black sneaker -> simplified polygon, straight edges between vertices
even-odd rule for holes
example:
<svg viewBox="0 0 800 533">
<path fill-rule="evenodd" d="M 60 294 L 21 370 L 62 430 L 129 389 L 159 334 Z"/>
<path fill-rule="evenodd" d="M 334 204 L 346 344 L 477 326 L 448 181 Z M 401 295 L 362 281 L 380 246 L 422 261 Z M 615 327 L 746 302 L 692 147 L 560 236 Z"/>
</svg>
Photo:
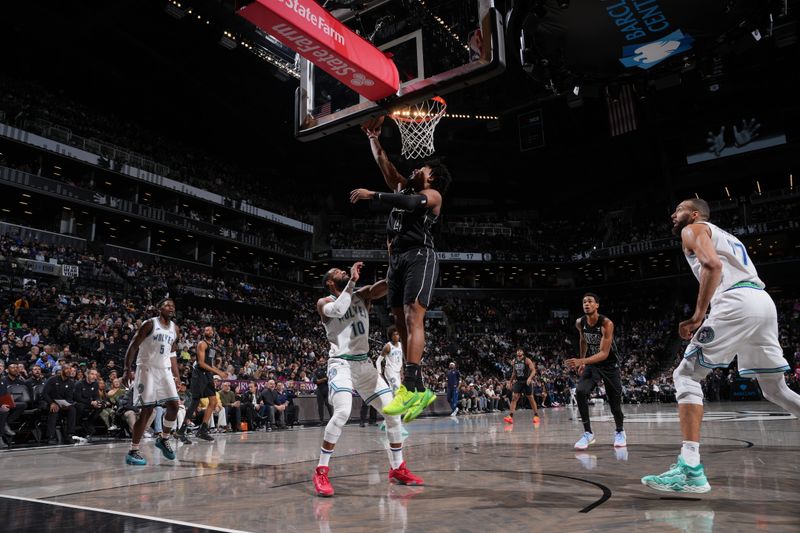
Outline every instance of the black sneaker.
<svg viewBox="0 0 800 533">
<path fill-rule="evenodd" d="M 176 432 L 175 435 L 176 439 L 177 439 L 184 444 L 192 444 L 192 441 L 184 434 L 186 433 Z"/>
<path fill-rule="evenodd" d="M 209 442 L 214 441 L 214 438 L 209 434 L 208 429 L 202 428 L 197 432 L 196 437 L 198 438 Z"/>
</svg>

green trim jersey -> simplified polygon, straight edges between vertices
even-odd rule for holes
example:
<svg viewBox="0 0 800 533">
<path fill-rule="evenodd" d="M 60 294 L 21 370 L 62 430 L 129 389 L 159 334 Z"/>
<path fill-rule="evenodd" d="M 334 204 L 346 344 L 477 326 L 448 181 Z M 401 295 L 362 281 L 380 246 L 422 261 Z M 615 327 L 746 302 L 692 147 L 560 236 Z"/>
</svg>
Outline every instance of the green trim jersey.
<svg viewBox="0 0 800 533">
<path fill-rule="evenodd" d="M 748 255 L 746 247 L 738 238 L 709 222 L 698 222 L 707 226 L 711 232 L 711 239 L 715 249 L 722 263 L 722 277 L 720 283 L 715 292 L 712 300 L 718 297 L 721 293 L 737 286 L 750 285 L 754 288 L 762 289 L 766 286 L 759 278 L 755 267 Z M 700 280 L 701 265 L 695 254 L 688 254 L 686 258 L 690 267 L 696 278 Z"/>
<path fill-rule="evenodd" d="M 366 304 L 358 294 L 354 293 L 352 297 L 351 304 L 346 313 L 340 318 L 329 317 L 323 321 L 327 338 L 330 343 L 329 357 L 351 358 L 353 355 L 366 358 L 369 351 L 369 315 Z M 330 295 L 331 301 L 335 301 L 337 297 Z"/>
<path fill-rule="evenodd" d="M 396 346 L 389 342 L 390 349 L 389 353 L 385 360 L 385 368 L 387 373 L 395 374 L 399 374 L 403 367 L 403 355 L 402 346 L 399 342 Z"/>
<path fill-rule="evenodd" d="M 153 368 L 171 368 L 170 358 L 173 345 L 177 337 L 177 329 L 174 322 L 170 321 L 169 327 L 165 328 L 161 325 L 159 317 L 151 318 L 153 325 L 153 329 L 149 335 L 143 340 L 139 347 L 137 357 L 137 366 L 147 366 Z"/>
</svg>

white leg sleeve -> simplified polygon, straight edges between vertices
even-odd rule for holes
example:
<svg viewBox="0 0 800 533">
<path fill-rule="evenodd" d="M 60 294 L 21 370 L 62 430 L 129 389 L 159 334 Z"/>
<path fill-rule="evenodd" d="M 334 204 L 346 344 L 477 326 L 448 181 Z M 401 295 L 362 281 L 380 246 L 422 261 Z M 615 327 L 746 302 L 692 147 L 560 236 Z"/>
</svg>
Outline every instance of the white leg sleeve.
<svg viewBox="0 0 800 533">
<path fill-rule="evenodd" d="M 326 426 L 324 434 L 324 440 L 330 443 L 336 444 L 344 426 L 350 418 L 352 403 L 352 394 L 348 391 L 343 391 L 332 394 L 331 402 L 333 406 L 333 414 Z"/>
<path fill-rule="evenodd" d="M 779 406 L 799 418 L 800 418 L 800 396 L 794 392 L 786 385 L 783 373 L 763 373 L 756 376 L 765 399 Z"/>
<path fill-rule="evenodd" d="M 679 404 L 684 403 L 702 405 L 704 396 L 700 382 L 710 371 L 710 370 L 700 366 L 696 356 L 692 357 L 684 358 L 680 364 L 673 373 L 673 378 L 676 391 L 676 399 Z"/>
</svg>

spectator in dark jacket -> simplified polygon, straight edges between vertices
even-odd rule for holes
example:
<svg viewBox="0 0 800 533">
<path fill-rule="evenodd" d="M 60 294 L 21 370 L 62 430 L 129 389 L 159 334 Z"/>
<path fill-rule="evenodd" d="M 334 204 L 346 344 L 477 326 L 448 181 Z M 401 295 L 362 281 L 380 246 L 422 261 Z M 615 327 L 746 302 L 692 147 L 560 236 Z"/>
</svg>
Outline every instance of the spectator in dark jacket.
<svg viewBox="0 0 800 533">
<path fill-rule="evenodd" d="M 45 385 L 43 392 L 43 397 L 49 409 L 47 424 L 47 436 L 49 444 L 57 444 L 56 429 L 56 423 L 59 417 L 65 420 L 66 425 L 64 430 L 66 442 L 81 441 L 75 434 L 76 408 L 74 402 L 75 381 L 70 377 L 72 368 L 70 363 L 64 362 L 61 366 L 59 373 L 48 380 Z"/>
<path fill-rule="evenodd" d="M 102 407 L 102 404 L 98 390 L 98 374 L 97 370 L 91 369 L 86 371 L 86 376 L 84 380 L 77 383 L 74 396 L 76 412 L 76 420 L 80 422 L 87 436 L 93 436 Z"/>
</svg>

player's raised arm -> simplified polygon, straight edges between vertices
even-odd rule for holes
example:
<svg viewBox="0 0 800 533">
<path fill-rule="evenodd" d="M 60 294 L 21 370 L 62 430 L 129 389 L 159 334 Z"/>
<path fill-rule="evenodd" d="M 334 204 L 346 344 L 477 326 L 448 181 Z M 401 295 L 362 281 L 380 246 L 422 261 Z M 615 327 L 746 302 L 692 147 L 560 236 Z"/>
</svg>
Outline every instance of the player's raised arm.
<svg viewBox="0 0 800 533">
<path fill-rule="evenodd" d="M 373 156 L 383 175 L 386 183 L 390 190 L 394 192 L 406 186 L 406 179 L 397 170 L 388 158 L 387 154 L 381 145 L 379 139 L 383 117 L 381 117 L 378 121 L 372 120 L 366 122 L 362 125 L 362 129 L 368 137 Z"/>
</svg>

